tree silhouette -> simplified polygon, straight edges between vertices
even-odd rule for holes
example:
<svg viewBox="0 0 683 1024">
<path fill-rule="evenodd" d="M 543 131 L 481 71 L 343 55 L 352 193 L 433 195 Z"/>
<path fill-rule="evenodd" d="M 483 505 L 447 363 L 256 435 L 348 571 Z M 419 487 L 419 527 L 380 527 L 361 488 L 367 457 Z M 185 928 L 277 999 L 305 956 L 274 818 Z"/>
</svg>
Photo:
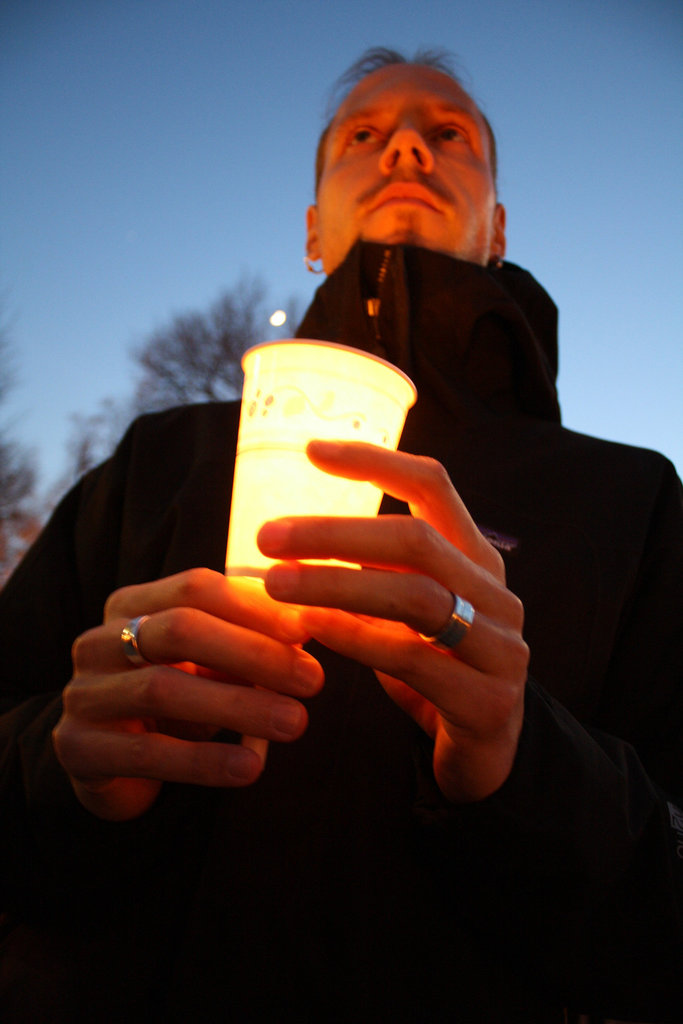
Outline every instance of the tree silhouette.
<svg viewBox="0 0 683 1024">
<path fill-rule="evenodd" d="M 265 289 L 257 279 L 243 279 L 233 289 L 224 292 L 206 313 L 192 313 L 175 316 L 168 325 L 155 332 L 132 354 L 142 372 L 138 382 L 134 405 L 140 412 L 200 401 L 226 400 L 236 397 L 241 391 L 242 373 L 239 361 L 247 348 L 262 338 L 265 320 L 263 309 Z"/>
<path fill-rule="evenodd" d="M 250 346 L 276 334 L 269 328 L 265 304 L 266 289 L 259 278 L 243 276 L 234 286 L 225 290 L 206 312 L 189 312 L 175 315 L 132 350 L 131 357 L 135 366 L 133 396 L 121 399 L 103 399 L 96 413 L 72 415 L 72 430 L 67 443 L 69 470 L 56 489 L 62 491 L 95 464 L 110 454 L 128 423 L 138 415 L 196 402 L 228 400 L 239 397 L 242 385 L 241 357 Z M 293 297 L 287 303 L 285 333 L 292 333 L 298 320 L 299 302 Z"/>
<path fill-rule="evenodd" d="M 38 533 L 40 522 L 35 506 L 35 471 L 29 453 L 12 437 L 10 427 L 5 423 L 0 421 L 0 587 L 4 585 L 16 563 Z M 0 408 L 2 408 L 14 383 L 12 358 L 5 324 L 0 327 Z"/>
</svg>

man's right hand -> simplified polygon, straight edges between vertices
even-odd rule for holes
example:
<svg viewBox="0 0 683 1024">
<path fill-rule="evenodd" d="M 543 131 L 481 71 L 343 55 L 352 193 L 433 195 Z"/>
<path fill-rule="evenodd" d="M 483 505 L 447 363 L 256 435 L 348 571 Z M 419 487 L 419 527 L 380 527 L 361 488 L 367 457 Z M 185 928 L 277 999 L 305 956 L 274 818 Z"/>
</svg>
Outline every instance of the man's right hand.
<svg viewBox="0 0 683 1024">
<path fill-rule="evenodd" d="M 254 751 L 238 744 L 212 742 L 213 735 L 224 729 L 276 742 L 297 739 L 307 727 L 307 713 L 299 699 L 315 694 L 323 684 L 323 670 L 316 660 L 297 646 L 307 639 L 295 609 L 270 599 L 261 587 L 205 569 L 194 569 L 155 582 L 127 587 L 113 593 L 106 603 L 104 624 L 81 635 L 73 646 L 74 676 L 63 692 L 63 714 L 52 735 L 56 753 L 81 803 L 95 815 L 111 820 L 127 820 L 145 812 L 154 803 L 164 781 L 219 787 L 246 786 L 257 780 L 264 764 Z M 124 652 L 120 633 L 128 621 L 143 614 L 149 616 L 139 630 L 140 651 L 150 663 L 134 666 Z"/>
</svg>

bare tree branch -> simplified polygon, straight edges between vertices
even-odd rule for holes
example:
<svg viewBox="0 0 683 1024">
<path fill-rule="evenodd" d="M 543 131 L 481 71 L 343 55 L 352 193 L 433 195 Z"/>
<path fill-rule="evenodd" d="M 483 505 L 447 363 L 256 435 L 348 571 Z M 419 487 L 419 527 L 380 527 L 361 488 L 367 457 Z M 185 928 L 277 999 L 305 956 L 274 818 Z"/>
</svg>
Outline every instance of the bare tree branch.
<svg viewBox="0 0 683 1024">
<path fill-rule="evenodd" d="M 132 354 L 142 371 L 134 401 L 139 412 L 199 401 L 224 400 L 234 398 L 240 393 L 242 376 L 240 365 L 241 357 L 246 349 L 260 339 L 265 321 L 263 306 L 265 291 L 261 283 L 254 279 L 243 279 L 232 289 L 225 292 L 206 314 L 194 313 L 175 316 L 169 325 L 153 333 L 149 339 Z"/>
<path fill-rule="evenodd" d="M 4 584 L 19 559 L 37 534 L 40 524 L 35 505 L 35 471 L 31 458 L 25 449 L 11 437 L 10 431 L 5 423 L 0 423 L 0 587 Z M 6 398 L 14 382 L 12 356 L 4 323 L 0 327 L 0 406 Z"/>
<path fill-rule="evenodd" d="M 109 455 L 129 422 L 137 415 L 195 402 L 229 400 L 239 396 L 242 384 L 241 358 L 246 349 L 263 339 L 267 320 L 264 306 L 265 288 L 259 279 L 244 277 L 233 287 L 225 291 L 206 313 L 192 312 L 176 315 L 165 325 L 155 331 L 131 353 L 138 373 L 133 397 L 121 400 L 104 399 L 94 414 L 72 416 L 72 429 L 68 444 L 69 471 L 56 490 L 62 490 L 98 462 Z"/>
</svg>

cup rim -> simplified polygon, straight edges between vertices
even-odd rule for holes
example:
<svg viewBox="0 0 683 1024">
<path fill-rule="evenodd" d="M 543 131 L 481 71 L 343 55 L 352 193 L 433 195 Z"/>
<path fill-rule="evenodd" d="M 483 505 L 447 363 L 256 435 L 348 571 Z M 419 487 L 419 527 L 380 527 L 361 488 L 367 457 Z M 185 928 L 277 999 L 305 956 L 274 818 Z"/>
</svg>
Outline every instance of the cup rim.
<svg viewBox="0 0 683 1024">
<path fill-rule="evenodd" d="M 241 366 L 244 371 L 244 360 L 258 349 L 287 345 L 293 346 L 298 345 L 304 347 L 323 347 L 341 350 L 378 362 L 402 377 L 412 390 L 414 395 L 413 404 L 417 399 L 418 395 L 416 386 L 410 377 L 401 369 L 389 361 L 375 354 L 345 344 L 318 339 L 297 338 L 279 339 L 271 341 L 264 341 L 249 347 L 243 354 L 241 360 Z"/>
</svg>

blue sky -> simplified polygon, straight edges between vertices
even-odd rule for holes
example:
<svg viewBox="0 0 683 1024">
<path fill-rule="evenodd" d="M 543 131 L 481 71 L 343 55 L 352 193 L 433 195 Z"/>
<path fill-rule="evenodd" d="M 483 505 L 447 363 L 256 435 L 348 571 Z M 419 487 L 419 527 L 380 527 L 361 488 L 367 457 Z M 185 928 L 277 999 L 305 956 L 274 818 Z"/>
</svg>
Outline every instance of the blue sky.
<svg viewBox="0 0 683 1024">
<path fill-rule="evenodd" d="M 683 470 L 683 347 L 681 343 L 683 224 L 680 171 L 683 161 L 683 7 L 678 0 L 515 0 L 430 0 L 430 4 L 308 0 L 257 0 L 243 3 L 212 0 L 4 0 L 0 13 L 0 292 L 20 374 L 10 409 L 14 435 L 35 450 L 45 485 L 63 472 L 70 413 L 94 413 L 102 398 L 130 391 L 130 348 L 176 313 L 205 308 L 245 273 L 262 277 L 273 309 L 295 296 L 304 307 L 318 281 L 303 270 L 304 212 L 312 197 L 312 158 L 331 82 L 368 46 L 443 46 L 456 54 L 466 83 L 494 125 L 500 148 L 500 194 L 508 209 L 508 257 L 532 270 L 560 305 L 560 395 L 565 423 L 575 429 L 664 451 Z"/>
</svg>

